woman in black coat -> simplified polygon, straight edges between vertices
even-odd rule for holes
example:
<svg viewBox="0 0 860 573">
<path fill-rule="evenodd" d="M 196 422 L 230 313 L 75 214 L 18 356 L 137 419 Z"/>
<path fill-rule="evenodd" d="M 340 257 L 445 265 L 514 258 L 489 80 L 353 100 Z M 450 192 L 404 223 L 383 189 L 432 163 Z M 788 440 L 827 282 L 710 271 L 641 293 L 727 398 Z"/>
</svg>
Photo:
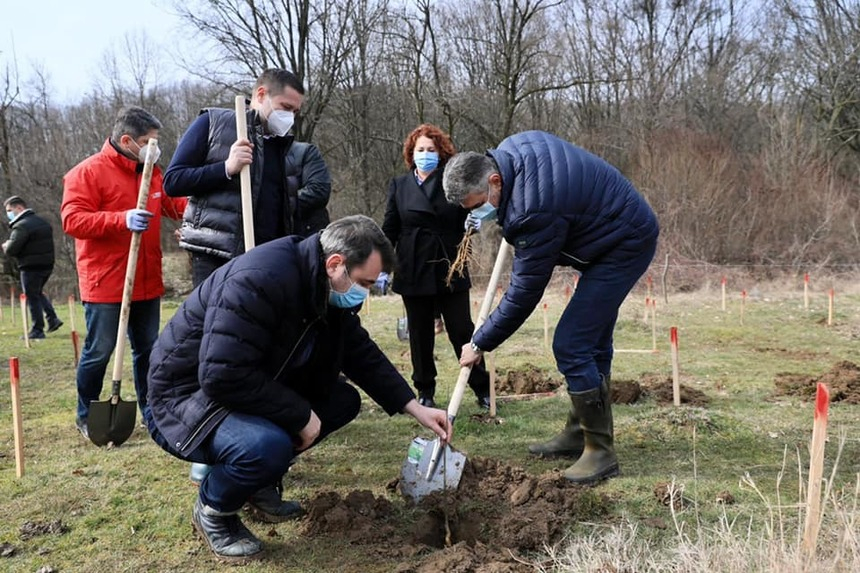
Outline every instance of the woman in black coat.
<svg viewBox="0 0 860 573">
<path fill-rule="evenodd" d="M 391 180 L 383 226 L 384 233 L 396 248 L 397 266 L 391 289 L 400 294 L 406 308 L 413 373 L 412 378 L 422 405 L 433 407 L 437 372 L 433 356 L 435 340 L 434 308 L 441 312 L 450 342 L 458 359 L 463 345 L 470 342 L 474 327 L 470 314 L 469 290 L 471 285 L 467 270 L 462 277 L 456 275 L 448 287 L 446 281 L 450 265 L 456 257 L 458 245 L 463 238 L 467 209 L 447 203 L 442 187 L 442 175 L 445 162 L 456 152 L 450 137 L 435 125 L 422 124 L 408 135 L 403 144 L 403 159 L 410 171 Z M 489 409 L 489 377 L 482 361 L 473 367 L 469 382 L 477 397 L 479 406 Z"/>
</svg>

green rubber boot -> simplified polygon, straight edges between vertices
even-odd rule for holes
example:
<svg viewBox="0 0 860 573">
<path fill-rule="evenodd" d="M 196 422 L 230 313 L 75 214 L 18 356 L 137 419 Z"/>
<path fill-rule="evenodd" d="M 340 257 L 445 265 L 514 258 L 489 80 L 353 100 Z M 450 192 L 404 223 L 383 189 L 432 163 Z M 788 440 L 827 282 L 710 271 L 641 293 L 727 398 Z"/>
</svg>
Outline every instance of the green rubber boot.
<svg viewBox="0 0 860 573">
<path fill-rule="evenodd" d="M 560 433 L 546 442 L 529 445 L 528 450 L 531 454 L 546 458 L 564 457 L 577 458 L 582 454 L 585 445 L 583 432 L 572 400 L 571 407 L 568 414 L 566 424 Z"/>
<path fill-rule="evenodd" d="M 598 388 L 582 392 L 569 392 L 583 432 L 585 445 L 582 455 L 575 463 L 564 471 L 564 477 L 573 483 L 590 484 L 619 475 L 619 467 L 614 448 L 613 422 L 611 408 L 611 401 L 608 387 L 604 379 Z"/>
</svg>

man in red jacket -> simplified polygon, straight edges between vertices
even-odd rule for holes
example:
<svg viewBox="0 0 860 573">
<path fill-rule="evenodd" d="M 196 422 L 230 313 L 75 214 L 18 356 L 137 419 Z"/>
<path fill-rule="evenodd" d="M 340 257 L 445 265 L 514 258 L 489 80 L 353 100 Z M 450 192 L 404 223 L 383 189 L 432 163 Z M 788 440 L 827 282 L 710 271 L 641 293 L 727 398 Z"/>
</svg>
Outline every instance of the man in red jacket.
<svg viewBox="0 0 860 573">
<path fill-rule="evenodd" d="M 116 343 L 122 297 L 132 232 L 141 232 L 141 238 L 128 324 L 128 335 L 132 352 L 134 385 L 141 411 L 146 405 L 149 356 L 160 327 L 160 298 L 164 293 L 160 239 L 161 214 L 180 221 L 186 204 L 185 198 L 170 198 L 163 191 L 161 170 L 154 166 L 146 209 L 137 209 L 137 203 L 147 145 L 150 139 L 157 138 L 162 125 L 153 115 L 139 107 L 126 107 L 119 112 L 110 137 L 99 152 L 85 159 L 65 175 L 61 214 L 64 232 L 75 238 L 77 268 L 81 298 L 85 309 L 87 334 L 76 374 L 78 397 L 76 427 L 88 438 L 87 420 L 90 402 L 99 398 L 106 370 Z"/>
</svg>

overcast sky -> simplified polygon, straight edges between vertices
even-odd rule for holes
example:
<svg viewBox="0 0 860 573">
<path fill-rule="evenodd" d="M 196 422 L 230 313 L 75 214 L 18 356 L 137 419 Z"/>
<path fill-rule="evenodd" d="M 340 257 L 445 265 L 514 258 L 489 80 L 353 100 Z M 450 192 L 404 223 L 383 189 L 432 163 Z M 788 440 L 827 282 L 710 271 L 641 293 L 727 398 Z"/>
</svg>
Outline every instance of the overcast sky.
<svg viewBox="0 0 860 573">
<path fill-rule="evenodd" d="M 0 0 L 0 69 L 13 62 L 17 63 L 22 88 L 27 89 L 27 83 L 33 76 L 34 65 L 48 73 L 56 102 L 73 102 L 90 89 L 99 76 L 104 54 L 112 47 L 117 48 L 117 56 L 127 33 L 139 37 L 145 35 L 158 50 L 157 54 L 161 78 L 176 77 L 180 74 L 168 50 L 183 36 L 178 19 L 172 12 L 169 0 Z"/>
</svg>

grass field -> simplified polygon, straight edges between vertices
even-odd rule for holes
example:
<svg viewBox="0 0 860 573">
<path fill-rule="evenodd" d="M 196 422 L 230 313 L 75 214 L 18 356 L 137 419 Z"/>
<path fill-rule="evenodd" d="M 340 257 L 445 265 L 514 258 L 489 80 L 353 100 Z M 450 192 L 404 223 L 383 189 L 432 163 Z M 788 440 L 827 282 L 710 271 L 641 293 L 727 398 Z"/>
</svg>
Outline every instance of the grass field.
<svg viewBox="0 0 860 573">
<path fill-rule="evenodd" d="M 796 397 L 774 395 L 777 374 L 820 376 L 841 361 L 860 363 L 860 293 L 838 295 L 829 326 L 827 295 L 813 292 L 808 310 L 803 307 L 802 291 L 759 287 L 741 309 L 739 296 L 732 296 L 723 312 L 719 291 L 676 294 L 657 300 L 657 352 L 624 352 L 652 349 L 652 326 L 644 320 L 644 292 L 637 290 L 623 306 L 616 331 L 613 380 L 671 379 L 669 327 L 678 327 L 681 384 L 704 393 L 709 400 L 704 406 L 674 408 L 648 399 L 614 408 L 617 449 L 623 475 L 596 487 L 606 498 L 607 515 L 598 522 L 571 523 L 568 538 L 545 552 L 531 555 L 537 569 L 565 571 L 702 571 L 789 570 L 786 564 L 797 562 L 803 493 L 813 415 L 813 405 Z M 6 356 L 20 359 L 26 474 L 16 479 L 9 390 L 0 392 L 0 569 L 11 571 L 175 571 L 204 572 L 219 567 L 190 528 L 190 509 L 197 492 L 187 479 L 188 465 L 161 452 L 140 427 L 121 448 L 102 450 L 83 440 L 74 428 L 75 392 L 68 308 L 58 308 L 66 326 L 26 349 L 21 339 L 21 317 L 13 326 L 7 301 L 0 325 L 0 375 L 10 377 Z M 411 439 L 422 431 L 409 417 L 389 418 L 367 399 L 358 420 L 304 456 L 289 475 L 288 495 L 305 501 L 324 491 L 366 490 L 399 502 L 385 485 L 398 475 Z M 823 570 L 850 570 L 860 564 L 858 485 L 860 477 L 860 405 L 832 403 L 824 472 L 831 485 L 817 559 Z M 533 459 L 526 454 L 527 444 L 550 436 L 561 427 L 569 403 L 565 396 L 499 403 L 500 424 L 484 424 L 469 418 L 478 410 L 468 393 L 456 425 L 455 445 L 469 455 L 499 459 L 537 474 L 565 468 L 565 462 Z M 248 523 L 268 546 L 265 560 L 241 568 L 250 572 L 406 571 L 417 555 L 385 560 L 365 547 L 344 544 L 336 537 L 307 535 L 300 522 L 266 526 Z M 544 345 L 544 315 L 540 306 L 520 331 L 494 354 L 499 372 L 534 366 L 560 378 Z M 408 345 L 396 339 L 395 324 L 403 309 L 397 296 L 374 297 L 361 316 L 366 327 L 403 374 L 409 376 Z M 446 404 L 459 369 L 446 339 L 437 337 L 438 397 Z M 661 503 L 654 490 L 667 483 L 683 489 L 684 506 L 676 509 Z M 564 293 L 552 292 L 545 297 L 548 324 L 552 327 L 561 311 Z M 130 359 L 126 358 L 124 398 L 131 399 Z M 164 301 L 163 320 L 174 314 L 179 301 Z M 83 311 L 78 306 L 75 323 L 83 331 Z M 728 493 L 735 499 L 732 505 L 717 502 Z"/>
</svg>

